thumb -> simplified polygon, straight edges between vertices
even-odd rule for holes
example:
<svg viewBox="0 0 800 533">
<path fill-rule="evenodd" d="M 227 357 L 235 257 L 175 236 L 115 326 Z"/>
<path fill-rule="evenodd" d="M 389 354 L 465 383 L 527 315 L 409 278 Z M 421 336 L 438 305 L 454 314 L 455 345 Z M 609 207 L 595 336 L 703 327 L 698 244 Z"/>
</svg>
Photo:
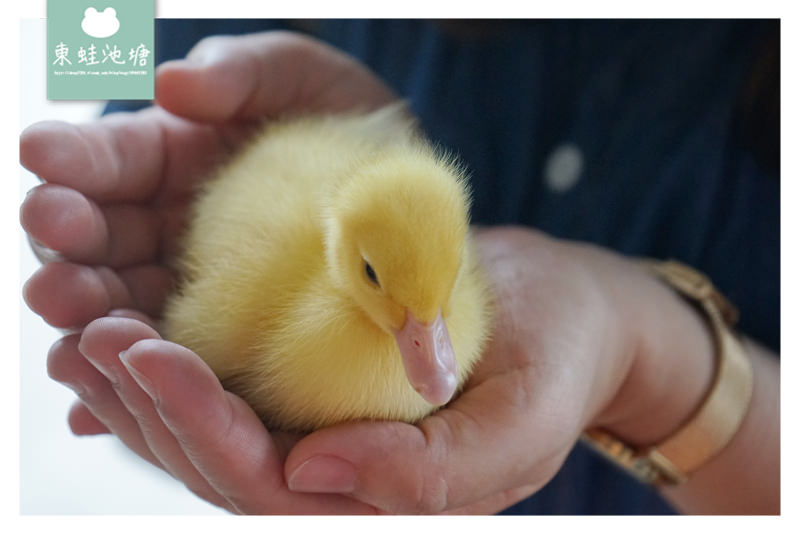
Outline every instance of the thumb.
<svg viewBox="0 0 800 533">
<path fill-rule="evenodd" d="M 320 430 L 299 441 L 286 460 L 285 473 L 289 489 L 301 492 L 330 492 L 344 494 L 388 512 L 433 514 L 469 505 L 497 493 L 525 486 L 538 489 L 552 477 L 568 453 L 572 436 L 547 431 L 547 417 L 505 402 L 510 395 L 508 384 L 486 382 L 462 396 L 451 406 L 414 425 L 397 422 L 355 422 Z M 530 429 L 538 425 L 542 430 L 534 438 Z"/>
<path fill-rule="evenodd" d="M 395 99 L 394 94 L 368 70 L 353 59 L 321 41 L 286 31 L 271 31 L 241 36 L 213 36 L 202 40 L 190 51 L 185 60 L 168 61 L 159 66 L 156 78 L 156 100 L 162 107 L 175 114 L 194 120 L 218 122 L 235 119 L 257 119 L 276 116 L 286 112 L 331 111 L 344 110 L 357 106 L 376 108 Z"/>
</svg>

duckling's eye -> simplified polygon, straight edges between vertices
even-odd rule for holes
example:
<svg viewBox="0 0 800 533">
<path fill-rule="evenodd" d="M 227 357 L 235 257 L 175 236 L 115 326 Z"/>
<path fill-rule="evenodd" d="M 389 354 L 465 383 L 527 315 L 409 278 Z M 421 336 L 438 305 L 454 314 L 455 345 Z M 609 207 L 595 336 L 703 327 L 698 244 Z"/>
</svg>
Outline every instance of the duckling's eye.
<svg viewBox="0 0 800 533">
<path fill-rule="evenodd" d="M 377 286 L 381 286 L 378 281 L 377 276 L 374 270 L 368 262 L 364 261 L 365 273 L 371 282 Z"/>
</svg>

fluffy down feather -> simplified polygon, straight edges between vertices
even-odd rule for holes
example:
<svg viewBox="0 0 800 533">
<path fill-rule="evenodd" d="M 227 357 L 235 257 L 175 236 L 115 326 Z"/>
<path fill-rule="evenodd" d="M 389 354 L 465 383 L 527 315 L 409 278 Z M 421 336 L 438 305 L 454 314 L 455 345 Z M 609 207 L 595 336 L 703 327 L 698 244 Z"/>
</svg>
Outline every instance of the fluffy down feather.
<svg viewBox="0 0 800 533">
<path fill-rule="evenodd" d="M 438 407 L 425 400 L 409 383 L 394 334 L 410 315 L 428 324 L 440 313 L 447 326 L 456 360 L 459 387 L 465 381 L 484 348 L 489 326 L 489 295 L 472 250 L 468 232 L 468 196 L 462 170 L 453 157 L 435 149 L 421 137 L 400 106 L 392 106 L 372 113 L 304 117 L 270 123 L 246 148 L 204 185 L 194 206 L 178 266 L 179 286 L 167 303 L 163 323 L 165 337 L 195 350 L 211 367 L 226 387 L 247 400 L 270 428 L 305 431 L 350 419 L 394 419 L 415 422 Z"/>
</svg>

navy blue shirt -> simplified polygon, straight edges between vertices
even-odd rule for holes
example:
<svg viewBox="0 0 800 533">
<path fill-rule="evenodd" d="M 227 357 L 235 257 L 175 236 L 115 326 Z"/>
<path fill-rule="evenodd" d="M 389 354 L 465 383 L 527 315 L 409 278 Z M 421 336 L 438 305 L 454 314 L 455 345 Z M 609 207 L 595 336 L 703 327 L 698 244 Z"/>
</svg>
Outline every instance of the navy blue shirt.
<svg viewBox="0 0 800 533">
<path fill-rule="evenodd" d="M 777 352 L 779 348 L 779 199 L 777 92 L 778 23 L 774 21 L 494 21 L 477 24 L 397 20 L 272 21 L 164 20 L 156 22 L 156 56 L 159 61 L 182 57 L 202 35 L 247 33 L 273 28 L 294 28 L 313 34 L 363 61 L 409 103 L 432 139 L 459 154 L 469 168 L 474 196 L 473 222 L 486 225 L 514 223 L 532 226 L 559 237 L 593 242 L 626 254 L 678 259 L 707 273 L 741 311 L 740 329 Z M 505 511 L 516 514 L 667 514 L 673 512 L 654 490 L 636 482 L 578 444 L 554 479 L 535 495 Z M 132 109 L 143 104 L 113 101 L 107 110 Z"/>
</svg>

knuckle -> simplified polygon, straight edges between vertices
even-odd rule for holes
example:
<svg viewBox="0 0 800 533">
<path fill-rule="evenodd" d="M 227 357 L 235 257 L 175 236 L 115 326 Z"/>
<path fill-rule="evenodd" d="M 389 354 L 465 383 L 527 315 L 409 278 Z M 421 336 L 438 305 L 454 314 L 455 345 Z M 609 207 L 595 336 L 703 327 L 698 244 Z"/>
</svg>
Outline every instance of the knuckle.
<svg viewBox="0 0 800 533">
<path fill-rule="evenodd" d="M 127 388 L 123 386 L 118 378 L 113 374 L 109 372 L 106 377 L 109 383 L 111 388 L 118 398 L 127 404 Z"/>
<path fill-rule="evenodd" d="M 275 47 L 300 48 L 308 46 L 316 42 L 316 39 L 291 30 L 274 30 L 268 32 L 252 35 L 249 38 L 260 41 L 267 46 Z"/>
<path fill-rule="evenodd" d="M 446 446 L 442 439 L 438 437 L 438 433 L 432 433 L 424 432 L 426 440 L 425 446 L 426 460 L 421 463 L 423 467 L 419 470 L 416 486 L 411 501 L 412 506 L 411 511 L 417 514 L 437 514 L 448 508 L 448 498 L 449 490 L 446 466 Z"/>
<path fill-rule="evenodd" d="M 205 37 L 196 43 L 186 57 L 195 60 L 214 60 L 226 54 L 235 52 L 241 49 L 247 50 L 248 46 L 248 41 L 251 36 L 245 35 L 211 35 Z"/>
<path fill-rule="evenodd" d="M 286 31 L 276 32 L 270 36 L 276 46 L 291 50 L 298 52 L 306 52 L 313 51 L 316 46 L 318 46 L 316 41 L 313 39 L 294 32 Z"/>
<path fill-rule="evenodd" d="M 423 478 L 416 495 L 413 505 L 412 512 L 425 515 L 442 513 L 448 507 L 447 502 L 447 495 L 448 491 L 446 479 L 439 475 L 426 474 Z"/>
<path fill-rule="evenodd" d="M 58 381 L 62 381 L 65 376 L 65 372 L 71 367 L 66 360 L 66 346 L 67 338 L 61 338 L 52 345 L 47 355 L 46 366 L 48 376 L 52 379 Z"/>
<path fill-rule="evenodd" d="M 220 46 L 224 46 L 231 41 L 234 37 L 223 35 L 212 35 L 203 38 L 197 42 L 193 48 L 190 51 L 188 55 L 190 57 L 200 54 L 201 55 L 205 53 L 210 49 L 214 49 Z"/>
<path fill-rule="evenodd" d="M 49 377 L 55 381 L 64 385 L 71 389 L 81 398 L 87 398 L 89 394 L 86 385 L 76 371 L 75 350 L 69 349 L 77 343 L 77 335 L 70 335 L 56 341 L 48 352 L 46 363 L 46 370 Z"/>
</svg>

